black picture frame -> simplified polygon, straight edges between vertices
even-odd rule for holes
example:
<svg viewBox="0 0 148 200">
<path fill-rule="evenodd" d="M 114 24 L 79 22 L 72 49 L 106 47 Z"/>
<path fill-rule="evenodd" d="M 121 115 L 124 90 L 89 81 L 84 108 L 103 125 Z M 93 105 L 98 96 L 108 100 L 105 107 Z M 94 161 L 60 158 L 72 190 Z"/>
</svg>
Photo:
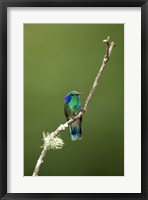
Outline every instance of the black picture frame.
<svg viewBox="0 0 148 200">
<path fill-rule="evenodd" d="M 148 24 L 148 0 L 84 0 L 73 0 L 69 1 L 63 0 L 29 0 L 0 0 L 0 199 L 18 199 L 22 200 L 29 199 L 102 199 L 106 200 L 113 199 L 132 200 L 136 199 L 147 200 L 148 198 L 148 139 L 147 116 L 148 112 L 147 103 L 147 97 L 148 93 L 146 89 L 148 88 L 148 80 L 147 82 L 148 75 L 148 71 L 147 67 L 148 61 Z M 141 193 L 103 193 L 90 193 L 86 194 L 80 193 L 75 194 L 69 193 L 18 193 L 7 193 L 7 8 L 9 7 L 141 7 L 141 43 L 142 47 L 141 58 L 141 92 L 141 126 L 142 124 L 141 133 L 141 146 L 142 150 L 141 161 Z"/>
</svg>

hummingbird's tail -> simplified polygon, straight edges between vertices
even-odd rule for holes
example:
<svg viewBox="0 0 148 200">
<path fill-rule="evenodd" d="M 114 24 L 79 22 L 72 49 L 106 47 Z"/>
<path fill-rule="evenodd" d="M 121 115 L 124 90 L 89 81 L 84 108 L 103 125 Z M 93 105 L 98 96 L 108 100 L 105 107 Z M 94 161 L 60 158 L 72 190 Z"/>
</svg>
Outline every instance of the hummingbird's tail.
<svg viewBox="0 0 148 200">
<path fill-rule="evenodd" d="M 82 139 L 82 132 L 81 127 L 82 119 L 77 119 L 77 120 L 70 124 L 69 126 L 71 138 L 72 141 L 74 141 L 78 139 L 78 140 Z"/>
</svg>

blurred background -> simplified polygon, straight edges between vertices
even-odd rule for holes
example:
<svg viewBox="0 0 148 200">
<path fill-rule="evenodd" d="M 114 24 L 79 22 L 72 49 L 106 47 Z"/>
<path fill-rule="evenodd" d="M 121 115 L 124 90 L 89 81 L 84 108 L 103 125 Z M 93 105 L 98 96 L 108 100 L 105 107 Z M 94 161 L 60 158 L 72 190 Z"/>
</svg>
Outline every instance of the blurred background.
<svg viewBox="0 0 148 200">
<path fill-rule="evenodd" d="M 42 132 L 53 132 L 61 123 L 65 123 L 66 119 L 64 115 L 64 96 L 73 89 L 86 94 L 80 97 L 83 105 L 91 88 L 91 87 L 101 65 L 105 50 L 105 45 L 101 42 L 109 35 L 112 41 L 116 42 L 116 47 L 114 48 L 110 59 L 100 79 L 96 90 L 92 98 L 87 111 L 83 117 L 82 128 L 84 138 L 80 141 L 71 141 L 69 133 L 69 129 L 67 129 L 60 134 L 65 144 L 62 150 L 49 150 L 40 169 L 39 176 L 124 176 L 124 24 L 25 24 L 24 27 L 24 176 L 31 176 L 33 172 L 36 162 L 42 150 L 39 146 L 43 145 Z"/>
</svg>

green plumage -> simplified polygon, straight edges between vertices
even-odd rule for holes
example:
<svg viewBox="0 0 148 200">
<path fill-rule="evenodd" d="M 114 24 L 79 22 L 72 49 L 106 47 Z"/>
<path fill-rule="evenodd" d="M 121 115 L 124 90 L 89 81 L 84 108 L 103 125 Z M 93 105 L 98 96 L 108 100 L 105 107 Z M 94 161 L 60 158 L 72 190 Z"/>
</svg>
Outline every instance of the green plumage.
<svg viewBox="0 0 148 200">
<path fill-rule="evenodd" d="M 82 108 L 80 98 L 80 94 L 81 94 L 83 93 L 79 93 L 76 91 L 72 91 L 66 95 L 65 98 L 65 103 L 64 107 L 65 115 L 67 119 L 68 120 L 72 118 L 74 116 L 78 114 L 78 113 L 81 109 Z M 78 139 L 81 139 L 82 137 L 81 125 L 82 123 L 82 117 L 79 119 L 78 119 L 69 125 L 70 135 L 71 135 L 71 139 L 74 141 Z"/>
</svg>

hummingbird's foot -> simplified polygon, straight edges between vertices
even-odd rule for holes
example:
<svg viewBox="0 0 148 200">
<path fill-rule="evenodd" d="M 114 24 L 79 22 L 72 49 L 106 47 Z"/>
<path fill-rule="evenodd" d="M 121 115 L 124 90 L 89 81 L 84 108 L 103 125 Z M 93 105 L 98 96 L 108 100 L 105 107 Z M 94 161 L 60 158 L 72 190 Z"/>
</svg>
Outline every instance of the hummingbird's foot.
<svg viewBox="0 0 148 200">
<path fill-rule="evenodd" d="M 83 108 L 81 110 L 82 114 L 83 113 L 87 110 Z"/>
</svg>

